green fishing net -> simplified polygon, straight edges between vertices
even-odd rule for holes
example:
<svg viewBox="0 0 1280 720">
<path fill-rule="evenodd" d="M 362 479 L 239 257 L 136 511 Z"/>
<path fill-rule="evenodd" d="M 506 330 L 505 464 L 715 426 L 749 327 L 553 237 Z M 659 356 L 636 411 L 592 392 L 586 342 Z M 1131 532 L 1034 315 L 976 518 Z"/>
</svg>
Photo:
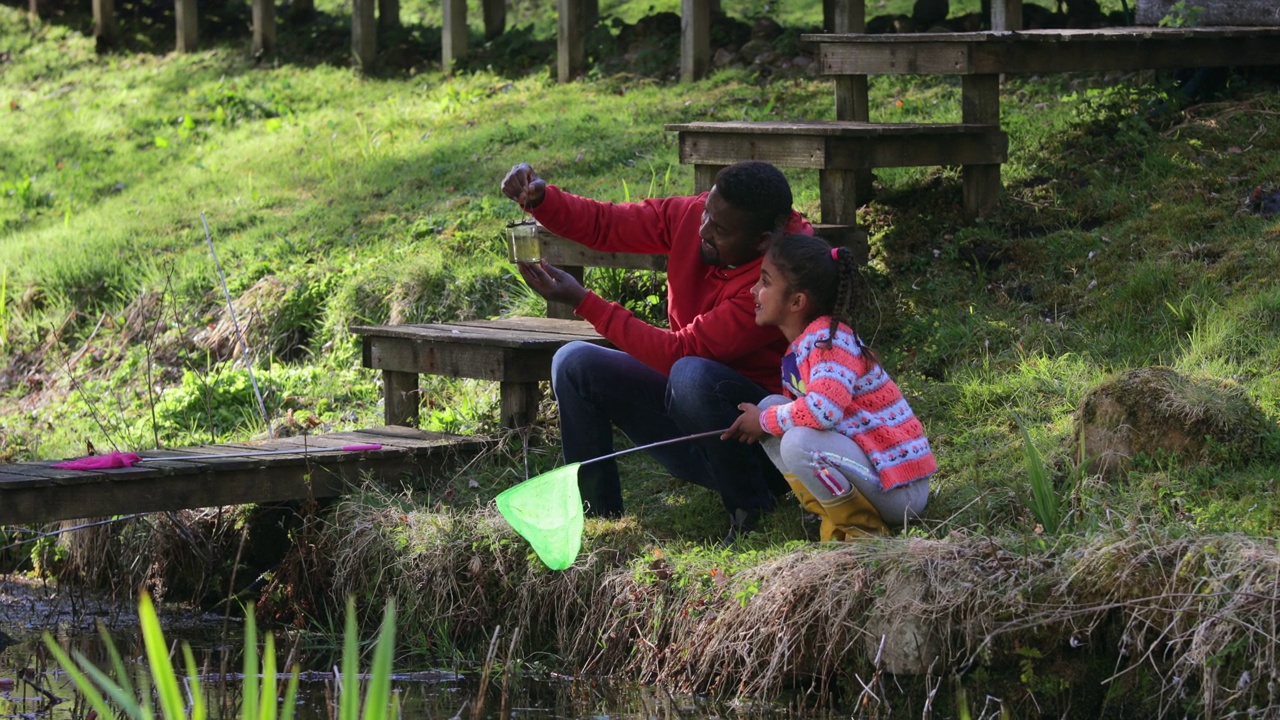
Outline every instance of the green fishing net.
<svg viewBox="0 0 1280 720">
<path fill-rule="evenodd" d="M 534 477 L 499 494 L 496 498 L 498 510 L 511 526 L 530 543 L 537 555 L 551 570 L 562 570 L 572 565 L 580 550 L 584 523 L 584 515 L 577 474 L 580 463 L 574 463 Z"/>
</svg>

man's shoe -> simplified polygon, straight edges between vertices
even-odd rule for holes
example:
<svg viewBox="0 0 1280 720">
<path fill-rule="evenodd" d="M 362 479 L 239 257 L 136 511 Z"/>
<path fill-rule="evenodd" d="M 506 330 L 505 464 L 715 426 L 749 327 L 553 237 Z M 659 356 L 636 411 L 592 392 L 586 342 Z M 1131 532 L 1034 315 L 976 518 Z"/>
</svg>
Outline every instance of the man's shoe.
<svg viewBox="0 0 1280 720">
<path fill-rule="evenodd" d="M 760 515 L 759 510 L 739 508 L 730 512 L 730 524 L 728 532 L 720 545 L 728 547 L 755 530 L 759 523 Z"/>
</svg>

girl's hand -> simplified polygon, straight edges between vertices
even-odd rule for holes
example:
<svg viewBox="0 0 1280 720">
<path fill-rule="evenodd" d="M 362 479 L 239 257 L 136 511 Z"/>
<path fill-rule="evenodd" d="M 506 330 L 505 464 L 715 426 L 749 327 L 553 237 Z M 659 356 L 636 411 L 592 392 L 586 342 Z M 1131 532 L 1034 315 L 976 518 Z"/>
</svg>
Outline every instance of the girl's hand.
<svg viewBox="0 0 1280 720">
<path fill-rule="evenodd" d="M 721 437 L 722 440 L 736 439 L 744 443 L 755 443 L 768 434 L 761 425 L 760 421 L 761 409 L 753 403 L 742 403 L 737 406 L 742 413 Z"/>
</svg>

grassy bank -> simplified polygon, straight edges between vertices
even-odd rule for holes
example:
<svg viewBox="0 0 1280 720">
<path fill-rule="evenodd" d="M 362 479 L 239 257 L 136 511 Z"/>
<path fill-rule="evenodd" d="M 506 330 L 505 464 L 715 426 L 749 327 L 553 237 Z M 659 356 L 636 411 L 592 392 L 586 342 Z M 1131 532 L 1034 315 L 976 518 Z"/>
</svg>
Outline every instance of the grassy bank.
<svg viewBox="0 0 1280 720">
<path fill-rule="evenodd" d="M 1273 77 L 1237 72 L 1217 95 L 1165 111 L 1169 77 L 1141 74 L 1008 79 L 1001 102 L 1011 147 L 1001 211 L 973 223 L 962 219 L 958 171 L 932 168 L 878 171 L 877 198 L 861 211 L 871 235 L 875 309 L 863 326 L 925 423 L 942 463 L 926 518 L 899 537 L 841 548 L 811 545 L 798 508 L 780 509 L 754 538 L 730 551 L 714 547 L 724 523 L 710 494 L 675 482 L 641 457 L 626 460 L 628 518 L 589 524 L 583 560 L 566 574 L 548 574 L 494 514 L 488 500 L 520 479 L 558 464 L 553 405 L 530 438 L 502 437 L 488 456 L 407 496 L 361 493 L 294 528 L 295 552 L 264 580 L 263 609 L 321 625 L 354 593 L 375 616 L 382 599 L 397 598 L 403 645 L 430 655 L 480 655 L 496 625 L 520 629 L 523 654 L 557 668 L 634 676 L 699 690 L 767 696 L 802 687 L 852 700 L 864 692 L 920 713 L 937 681 L 950 699 L 996 695 L 1019 713 L 1079 706 L 1122 713 L 1277 710 L 1270 693 L 1277 525 L 1275 420 L 1280 414 L 1280 220 L 1252 210 L 1251 196 L 1280 191 L 1280 98 Z M 266 431 L 234 344 L 202 221 L 204 215 L 249 342 L 273 427 L 345 429 L 380 423 L 378 377 L 363 368 L 347 325 L 539 312 L 505 260 L 502 226 L 518 213 L 496 190 L 507 168 L 524 160 L 567 190 L 617 201 L 684 192 L 693 184 L 663 123 L 696 120 L 831 118 L 831 83 L 806 76 L 763 79 L 748 68 L 727 69 L 693 85 L 612 70 L 564 87 L 534 73 L 475 68 L 448 80 L 425 62 L 361 79 L 332 55 L 343 34 L 339 13 L 277 63 L 253 64 L 239 38 L 186 57 L 133 49 L 98 58 L 73 21 L 29 27 L 22 11 L 3 6 L 0 127 L 0 453 L 10 460 L 82 455 L 86 441 L 123 450 L 240 439 Z M 1078 410 L 1094 389 L 1123 370 L 1166 365 L 1202 387 L 1231 389 L 1267 421 L 1214 428 L 1197 452 L 1140 457 L 1119 474 L 1101 476 L 1076 447 Z M 117 525 L 104 541 L 117 563 L 81 562 L 121 584 L 220 595 L 239 556 L 240 526 L 229 517 L 192 513 Z M 959 82 L 953 78 L 876 77 L 871 82 L 873 119 L 959 120 Z M 430 428 L 496 435 L 496 387 L 424 377 Z M 897 611 L 922 623 L 909 633 L 942 659 L 929 673 L 891 682 L 872 627 L 900 639 Z M 648 300 L 661 278 L 600 272 L 588 284 L 653 318 L 663 311 Z M 789 171 L 801 211 L 817 216 L 817 175 Z M 490 57 L 549 57 L 538 29 L 524 48 L 488 49 Z M 1031 501 L 1033 477 L 1049 482 L 1056 510 Z M 49 543 L 34 554 L 51 568 L 76 566 Z M 0 560 L 30 569 L 25 546 Z M 430 35 L 430 18 L 406 32 Z M 1208 414 L 1210 399 L 1186 412 Z"/>
</svg>

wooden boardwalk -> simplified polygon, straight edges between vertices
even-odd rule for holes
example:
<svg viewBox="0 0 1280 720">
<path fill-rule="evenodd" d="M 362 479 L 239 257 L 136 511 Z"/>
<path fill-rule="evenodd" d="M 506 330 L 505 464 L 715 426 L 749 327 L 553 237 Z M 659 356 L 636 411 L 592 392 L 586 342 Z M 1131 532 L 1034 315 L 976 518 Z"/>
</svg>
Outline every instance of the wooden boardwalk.
<svg viewBox="0 0 1280 720">
<path fill-rule="evenodd" d="M 428 432 L 406 427 L 388 427 L 264 441 L 139 452 L 145 461 L 128 468 L 86 471 L 52 468 L 57 461 L 0 465 L 0 525 L 41 523 L 68 519 L 335 496 L 341 494 L 366 473 L 390 479 L 405 474 L 424 475 L 476 454 L 486 443 L 483 439 Z M 380 444 L 377 450 L 343 451 L 343 446 Z M 245 454 L 296 449 L 295 453 Z M 200 459 L 183 460 L 199 454 Z"/>
</svg>

